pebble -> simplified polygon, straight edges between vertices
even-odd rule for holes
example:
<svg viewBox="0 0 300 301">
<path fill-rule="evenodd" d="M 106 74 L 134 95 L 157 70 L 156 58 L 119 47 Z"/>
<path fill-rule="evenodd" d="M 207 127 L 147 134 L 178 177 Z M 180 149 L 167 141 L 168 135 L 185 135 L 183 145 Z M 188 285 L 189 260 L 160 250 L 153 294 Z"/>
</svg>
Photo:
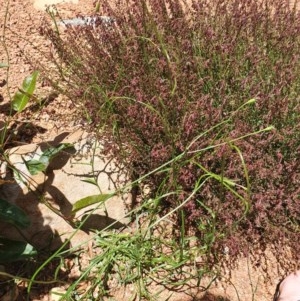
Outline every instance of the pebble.
<svg viewBox="0 0 300 301">
<path fill-rule="evenodd" d="M 61 300 L 64 295 L 66 294 L 66 290 L 60 287 L 55 287 L 51 289 L 49 295 L 49 301 L 57 301 Z"/>
</svg>

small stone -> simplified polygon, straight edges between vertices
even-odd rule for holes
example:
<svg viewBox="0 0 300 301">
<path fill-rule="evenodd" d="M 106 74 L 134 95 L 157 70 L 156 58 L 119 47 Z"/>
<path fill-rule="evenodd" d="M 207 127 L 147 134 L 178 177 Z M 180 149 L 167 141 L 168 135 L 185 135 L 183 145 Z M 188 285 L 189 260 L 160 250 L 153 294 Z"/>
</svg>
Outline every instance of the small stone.
<svg viewBox="0 0 300 301">
<path fill-rule="evenodd" d="M 66 291 L 66 290 L 60 287 L 55 287 L 50 290 L 49 299 L 49 301 L 57 301 L 61 300 L 64 295 L 65 295 Z"/>
</svg>

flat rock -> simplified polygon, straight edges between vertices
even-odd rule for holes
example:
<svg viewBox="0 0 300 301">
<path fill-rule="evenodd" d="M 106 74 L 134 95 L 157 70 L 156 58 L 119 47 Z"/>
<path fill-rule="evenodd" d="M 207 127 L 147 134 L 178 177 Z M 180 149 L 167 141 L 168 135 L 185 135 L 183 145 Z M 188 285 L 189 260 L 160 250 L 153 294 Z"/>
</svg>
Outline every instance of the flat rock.
<svg viewBox="0 0 300 301">
<path fill-rule="evenodd" d="M 34 8 L 40 10 L 45 10 L 46 7 L 50 5 L 56 5 L 56 4 L 68 2 L 76 4 L 78 3 L 78 0 L 35 0 L 33 6 L 34 4 Z"/>
<path fill-rule="evenodd" d="M 72 134 L 63 133 L 54 140 L 46 143 L 26 145 L 10 149 L 7 153 L 11 164 L 16 171 L 12 174 L 9 168 L 4 168 L 4 175 L 6 172 L 6 178 L 15 180 L 0 186 L 0 197 L 19 206 L 28 214 L 31 220 L 31 226 L 22 232 L 29 242 L 38 248 L 50 247 L 52 249 L 57 247 L 68 238 L 72 236 L 70 243 L 73 247 L 89 240 L 92 230 L 101 230 L 109 226 L 116 228 L 123 227 L 129 223 L 129 219 L 126 215 L 127 209 L 131 202 L 131 196 L 128 189 L 123 193 L 116 193 L 121 188 L 126 186 L 127 180 L 126 173 L 112 160 L 108 160 L 102 153 L 102 145 L 88 134 L 79 130 Z M 60 152 L 51 162 L 46 171 L 33 176 L 29 172 L 24 161 L 32 159 L 38 159 L 43 152 L 51 146 L 56 146 L 60 143 L 72 143 L 75 147 Z M 115 194 L 103 204 L 96 204 L 80 210 L 73 217 L 72 208 L 76 201 L 94 195 Z M 7 224 L 0 222 L 0 234 L 12 239 L 22 239 L 18 231 Z M 85 223 L 75 232 L 76 225 L 80 224 L 85 219 Z"/>
</svg>

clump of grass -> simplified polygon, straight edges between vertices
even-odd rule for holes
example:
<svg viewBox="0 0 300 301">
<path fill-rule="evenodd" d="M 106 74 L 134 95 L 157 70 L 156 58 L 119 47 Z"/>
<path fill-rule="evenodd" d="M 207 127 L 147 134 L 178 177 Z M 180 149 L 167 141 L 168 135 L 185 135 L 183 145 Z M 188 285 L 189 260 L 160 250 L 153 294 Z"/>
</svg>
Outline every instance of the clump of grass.
<svg viewBox="0 0 300 301">
<path fill-rule="evenodd" d="M 178 225 L 184 225 L 185 229 L 192 227 L 197 233 L 200 245 L 209 246 L 205 253 L 216 262 L 226 245 L 232 258 L 248 251 L 249 243 L 255 248 L 264 249 L 269 243 L 276 244 L 279 256 L 283 245 L 291 246 L 295 257 L 300 254 L 297 239 L 299 231 L 299 125 L 300 62 L 299 58 L 300 38 L 300 14 L 296 8 L 297 0 L 292 7 L 288 1 L 235 1 L 209 0 L 191 1 L 190 5 L 181 0 L 119 2 L 116 7 L 111 7 L 108 1 L 102 1 L 97 8 L 101 15 L 109 16 L 113 20 L 109 25 L 99 17 L 94 26 L 68 27 L 64 33 L 47 23 L 43 26 L 41 32 L 52 41 L 55 52 L 51 58 L 54 68 L 41 67 L 45 76 L 52 85 L 81 106 L 94 128 L 101 129 L 100 136 L 106 138 L 105 147 L 107 154 L 117 159 L 130 171 L 133 181 L 154 170 L 158 170 L 139 183 L 150 187 L 152 197 L 165 196 L 159 199 L 161 213 L 176 209 Z M 255 97 L 256 102 L 251 105 L 244 106 L 245 102 Z M 274 125 L 277 131 L 264 131 L 270 125 Z M 193 190 L 200 185 L 201 189 Z"/>
</svg>

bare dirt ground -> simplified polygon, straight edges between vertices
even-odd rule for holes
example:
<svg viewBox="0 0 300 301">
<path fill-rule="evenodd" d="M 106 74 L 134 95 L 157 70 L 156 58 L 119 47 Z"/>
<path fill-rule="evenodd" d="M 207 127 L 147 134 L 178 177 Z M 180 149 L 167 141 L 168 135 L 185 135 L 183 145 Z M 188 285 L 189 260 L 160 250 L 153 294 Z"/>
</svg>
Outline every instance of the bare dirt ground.
<svg viewBox="0 0 300 301">
<path fill-rule="evenodd" d="M 34 68 L 22 54 L 23 51 L 27 55 L 29 60 L 39 60 L 50 54 L 50 43 L 42 39 L 39 33 L 40 26 L 43 18 L 47 15 L 44 10 L 35 9 L 47 1 L 43 1 L 25 0 L 10 1 L 0 0 L 0 12 L 1 36 L 3 43 L 1 46 L 0 58 L 0 62 L 9 62 L 8 79 L 5 68 L 0 69 L 0 82 L 2 82 L 0 105 L 0 120 L 6 120 L 9 115 L 9 95 L 12 96 L 20 86 L 24 78 L 33 72 Z M 24 112 L 21 116 L 17 116 L 19 123 L 14 125 L 21 127 L 24 122 L 33 126 L 31 127 L 27 126 L 24 133 L 21 130 L 15 140 L 26 143 L 41 139 L 45 139 L 45 136 L 55 136 L 63 130 L 69 130 L 81 126 L 81 120 L 74 118 L 75 107 L 71 102 L 53 94 L 50 87 L 45 83 L 39 81 L 36 93 L 36 97 L 45 104 L 42 109 L 36 110 L 36 114 L 28 113 Z M 60 14 L 65 18 L 71 18 L 78 14 L 88 14 L 93 12 L 93 6 L 92 1 L 82 1 L 79 3 L 65 3 L 57 4 Z M 4 24 L 6 21 L 6 28 L 4 33 Z"/>
<path fill-rule="evenodd" d="M 32 72 L 33 68 L 21 54 L 21 50 L 34 57 L 42 59 L 41 52 L 46 53 L 50 51 L 50 43 L 42 39 L 38 33 L 42 18 L 46 15 L 44 11 L 39 9 L 34 0 L 0 0 L 0 21 L 1 41 L 0 62 L 9 62 L 8 78 L 4 68 L 0 69 L 0 121 L 7 120 L 9 116 L 9 95 L 14 95 L 24 78 Z M 263 301 L 272 300 L 276 285 L 284 274 L 292 271 L 279 269 L 271 251 L 266 259 L 261 261 L 254 268 L 247 258 L 241 259 L 235 268 L 225 268 L 225 277 L 217 281 L 205 295 L 194 290 L 188 290 L 178 293 L 173 293 L 171 300 L 175 301 L 194 300 L 210 301 L 217 300 L 235 301 L 242 300 Z M 76 108 L 70 100 L 65 99 L 59 95 L 54 95 L 46 83 L 39 83 L 36 95 L 41 99 L 45 100 L 45 105 L 32 114 L 26 111 L 14 119 L 12 126 L 19 129 L 12 142 L 23 144 L 51 139 L 63 131 L 72 131 L 80 127 L 84 127 L 84 123 L 76 113 Z M 69 3 L 58 3 L 57 7 L 61 15 L 65 18 L 72 18 L 78 14 L 88 15 L 94 12 L 93 0 L 80 0 Z M 51 300 L 48 296 L 48 287 L 37 290 L 30 296 L 30 300 Z M 126 292 L 117 289 L 114 293 L 116 300 L 129 300 Z M 165 300 L 170 292 L 166 290 L 161 295 L 160 300 Z M 26 300 L 20 293 L 18 299 L 0 299 L 4 301 L 11 300 Z M 64 280 L 68 279 L 68 275 L 62 275 Z M 14 270 L 22 269 L 17 266 Z M 4 24 L 7 25 L 4 31 Z"/>
</svg>

